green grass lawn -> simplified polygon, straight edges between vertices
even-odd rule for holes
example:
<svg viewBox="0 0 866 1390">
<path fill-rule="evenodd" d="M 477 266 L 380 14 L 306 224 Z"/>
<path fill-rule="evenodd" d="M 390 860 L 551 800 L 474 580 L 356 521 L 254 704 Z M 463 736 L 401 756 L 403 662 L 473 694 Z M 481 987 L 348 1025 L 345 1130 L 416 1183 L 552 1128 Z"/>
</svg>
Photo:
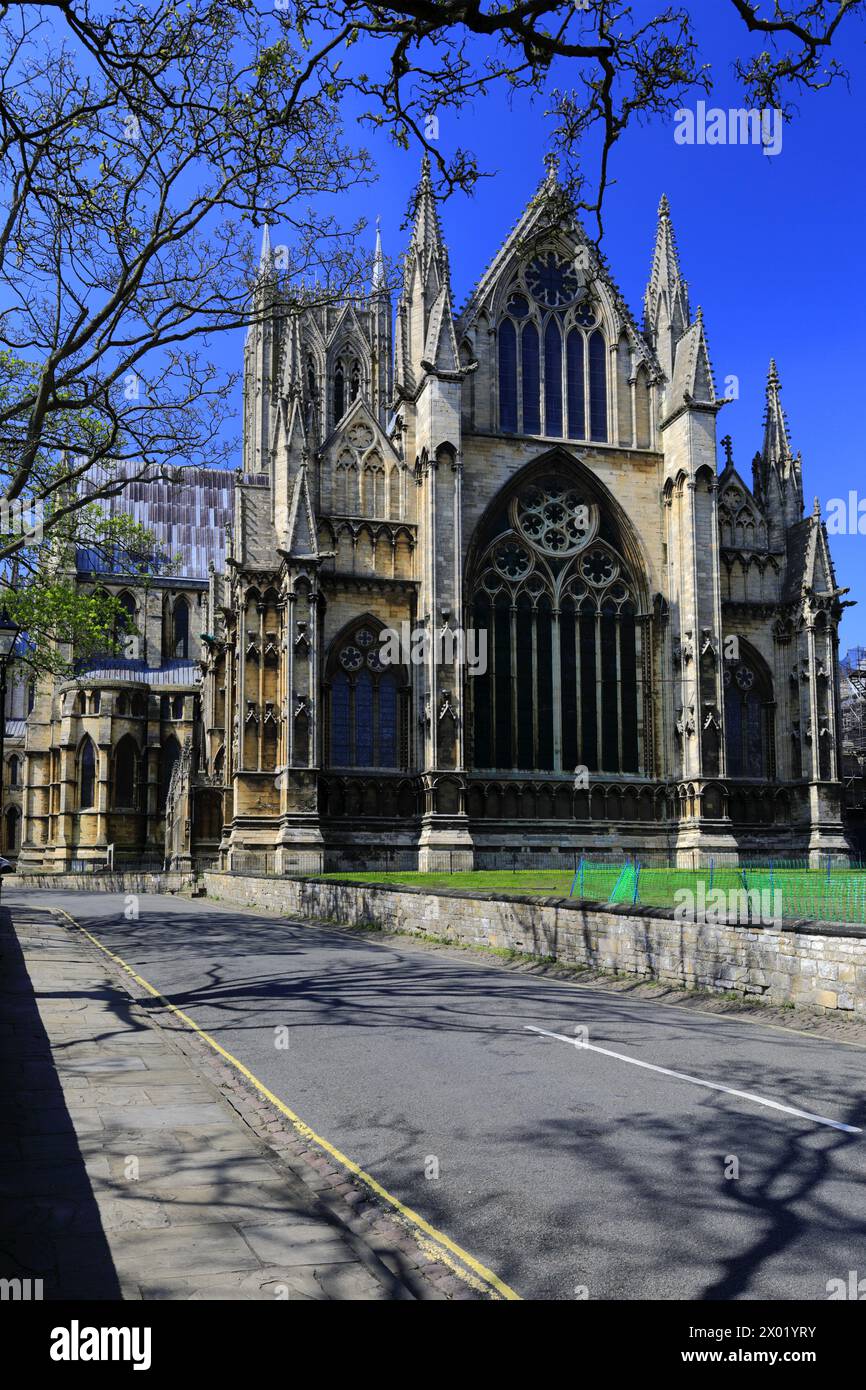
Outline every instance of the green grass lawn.
<svg viewBox="0 0 866 1390">
<path fill-rule="evenodd" d="M 866 925 L 866 869 L 809 870 L 800 868 L 737 867 L 724 865 L 712 871 L 649 867 L 641 869 L 637 890 L 637 902 L 646 906 L 675 907 L 677 889 L 687 889 L 698 895 L 702 884 L 704 895 L 718 888 L 730 893 L 744 890 L 781 894 L 782 917 Z M 622 864 L 587 865 L 583 869 L 582 883 L 575 883 L 574 870 L 483 870 L 459 873 L 381 872 L 355 872 L 323 875 L 332 880 L 350 879 L 385 885 L 459 889 L 531 896 L 570 896 L 574 887 L 574 897 L 587 900 L 629 902 L 634 901 L 634 873 L 630 866 L 624 875 Z"/>
<path fill-rule="evenodd" d="M 482 871 L 458 873 L 425 873 L 405 871 L 395 871 L 391 873 L 350 871 L 343 873 L 322 875 L 326 879 L 363 881 L 372 883 L 504 892 L 531 895 L 547 895 L 568 896 L 574 875 L 573 871 L 541 870 L 519 870 L 515 872 L 504 870 Z M 613 866 L 606 872 L 612 887 L 619 873 L 619 866 Z"/>
</svg>

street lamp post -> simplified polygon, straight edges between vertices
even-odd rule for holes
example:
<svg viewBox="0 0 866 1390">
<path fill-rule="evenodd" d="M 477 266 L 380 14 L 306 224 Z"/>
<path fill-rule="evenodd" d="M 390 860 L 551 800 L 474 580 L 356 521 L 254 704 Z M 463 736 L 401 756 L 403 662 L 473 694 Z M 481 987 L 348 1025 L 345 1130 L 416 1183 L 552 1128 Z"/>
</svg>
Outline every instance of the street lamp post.
<svg viewBox="0 0 866 1390">
<path fill-rule="evenodd" d="M 5 776 L 4 757 L 7 681 L 8 666 L 12 656 L 19 633 L 19 627 L 9 620 L 4 611 L 0 616 L 0 835 L 4 824 L 3 807 Z M 0 872 L 0 888 L 2 888 L 2 872 Z"/>
</svg>

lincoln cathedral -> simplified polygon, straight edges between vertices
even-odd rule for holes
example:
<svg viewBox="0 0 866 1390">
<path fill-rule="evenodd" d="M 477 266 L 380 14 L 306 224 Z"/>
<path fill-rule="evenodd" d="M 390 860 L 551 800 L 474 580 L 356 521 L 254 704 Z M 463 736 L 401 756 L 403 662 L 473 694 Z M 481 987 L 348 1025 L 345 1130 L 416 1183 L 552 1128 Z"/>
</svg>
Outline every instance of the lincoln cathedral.
<svg viewBox="0 0 866 1390">
<path fill-rule="evenodd" d="M 289 296 L 266 238 L 255 292 L 260 312 L 244 347 L 243 454 L 238 471 L 189 470 L 177 484 L 153 476 L 104 505 L 131 511 L 181 564 L 131 585 L 79 552 L 77 582 L 115 594 L 130 620 L 125 655 L 76 662 L 74 675 L 22 692 L 7 734 L 6 850 L 24 872 L 149 863 L 291 873 L 370 868 L 485 868 L 519 852 L 523 866 L 576 855 L 668 855 L 686 865 L 714 856 L 844 856 L 837 629 L 844 608 L 818 507 L 804 504 L 801 457 L 793 452 L 775 363 L 770 366 L 754 458 L 737 461 L 717 419 L 726 406 L 715 386 L 704 316 L 691 305 L 667 201 L 662 199 L 640 322 L 549 175 L 460 308 L 453 303 L 446 245 L 426 164 L 422 173 L 395 307 L 379 244 L 368 293 L 336 306 Z M 384 632 L 426 635 L 423 658 L 383 659 Z"/>
</svg>

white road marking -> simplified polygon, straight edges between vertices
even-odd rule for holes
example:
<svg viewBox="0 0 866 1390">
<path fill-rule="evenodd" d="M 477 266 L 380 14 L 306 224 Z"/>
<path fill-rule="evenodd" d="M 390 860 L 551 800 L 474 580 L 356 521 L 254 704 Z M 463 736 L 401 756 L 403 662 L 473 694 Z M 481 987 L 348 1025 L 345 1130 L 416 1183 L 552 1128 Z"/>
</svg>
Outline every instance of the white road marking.
<svg viewBox="0 0 866 1390">
<path fill-rule="evenodd" d="M 649 1063 L 645 1061 L 554 1032 L 530 1025 L 525 1025 L 525 1030 L 543 1036 L 564 1042 L 581 1050 L 590 1050 L 627 1063 L 693 1084 L 725 1093 L 769 1108 L 789 1114 L 851 1134 L 862 1134 L 862 1129 L 808 1112 L 764 1097 Z"/>
</svg>

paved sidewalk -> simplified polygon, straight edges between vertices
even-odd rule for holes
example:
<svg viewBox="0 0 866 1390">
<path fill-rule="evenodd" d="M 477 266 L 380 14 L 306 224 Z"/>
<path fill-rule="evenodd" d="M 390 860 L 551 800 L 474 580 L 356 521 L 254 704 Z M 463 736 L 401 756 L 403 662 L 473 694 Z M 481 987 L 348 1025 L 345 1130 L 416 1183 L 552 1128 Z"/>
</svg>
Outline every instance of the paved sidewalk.
<svg viewBox="0 0 866 1390">
<path fill-rule="evenodd" d="M 423 1254 L 409 1231 L 314 1154 L 310 1155 L 273 1112 L 267 1119 L 268 1143 L 264 1143 L 209 1063 L 199 1066 L 172 1031 L 159 1027 L 114 974 L 114 968 L 76 929 L 44 908 L 0 912 L 0 1082 L 3 1120 L 0 1143 L 0 1278 L 42 1279 L 44 1298 L 133 1299 L 414 1299 L 478 1296 L 440 1262 Z M 344 1218 L 328 1198 L 346 1202 Z"/>
</svg>

